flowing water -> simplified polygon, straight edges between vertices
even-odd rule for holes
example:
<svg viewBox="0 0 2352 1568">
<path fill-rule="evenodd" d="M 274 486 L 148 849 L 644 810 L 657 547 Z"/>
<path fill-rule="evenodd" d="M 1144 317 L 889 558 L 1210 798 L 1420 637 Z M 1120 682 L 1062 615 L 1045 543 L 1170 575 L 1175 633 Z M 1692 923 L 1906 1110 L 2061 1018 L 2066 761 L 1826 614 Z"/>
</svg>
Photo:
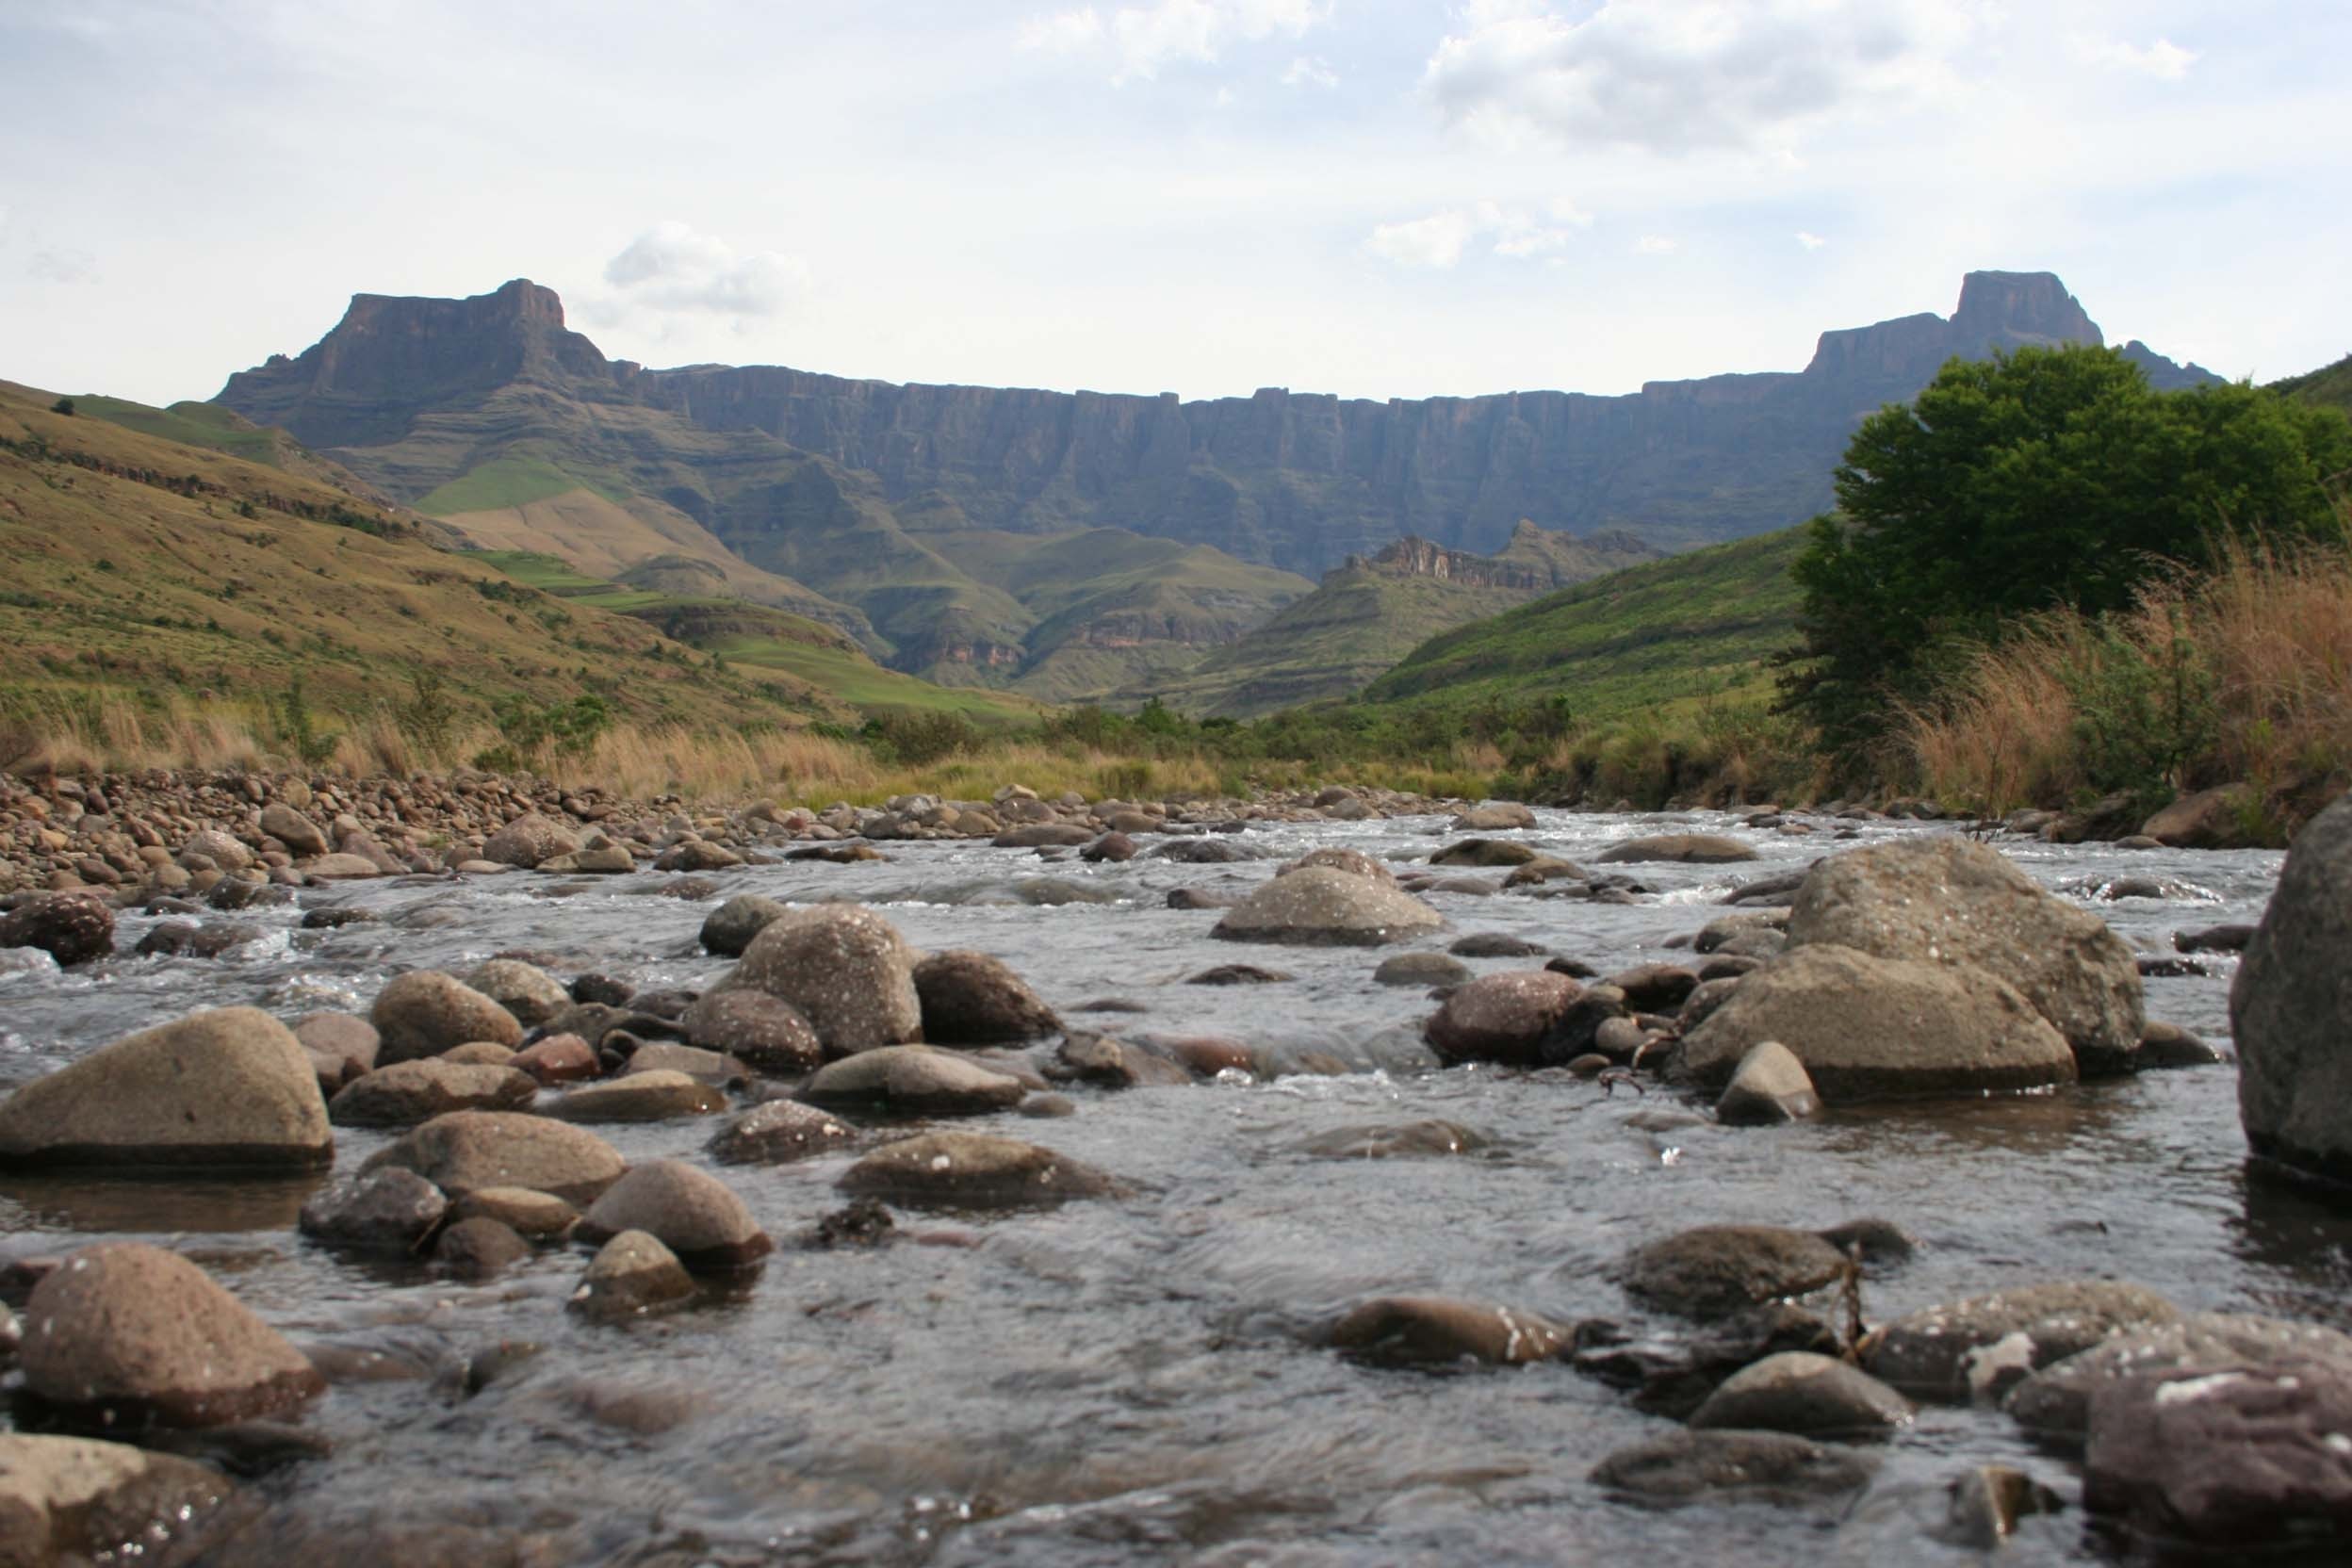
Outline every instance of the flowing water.
<svg viewBox="0 0 2352 1568">
<path fill-rule="evenodd" d="M 1247 890 L 1277 863 L 1086 865 L 972 844 L 887 844 L 888 863 L 759 867 L 722 874 L 723 892 L 869 902 L 923 948 L 972 947 L 1001 956 L 1059 1008 L 1120 997 L 1148 1010 L 1071 1017 L 1117 1032 L 1212 1033 L 1348 1062 L 1354 1071 L 1114 1093 L 1079 1089 L 1075 1117 L 969 1123 L 1045 1143 L 1127 1179 L 1132 1197 L 1002 1216 L 901 1214 L 902 1240 L 878 1250 L 803 1250 L 792 1239 L 832 1208 L 847 1156 L 722 1171 L 780 1244 L 756 1282 L 680 1315 L 622 1329 L 580 1324 L 563 1309 L 586 1253 L 553 1250 L 484 1286 L 320 1250 L 291 1230 L 309 1182 L 222 1184 L 0 1180 L 0 1255 L 57 1252 L 94 1238 L 138 1235 L 188 1251 L 299 1343 L 379 1352 L 378 1377 L 341 1380 L 303 1419 L 333 1451 L 272 1472 L 263 1535 L 285 1561 L 329 1545 L 358 1562 L 408 1528 L 400 1559 L 589 1563 L 1401 1562 L 1868 1564 L 1976 1560 L 1932 1536 L 1952 1474 L 1986 1459 L 2019 1463 L 2073 1498 L 2070 1468 L 2031 1450 L 1997 1413 L 1933 1408 L 1890 1446 L 1870 1489 L 1825 1512 L 1723 1503 L 1660 1514 L 1609 1501 L 1585 1478 L 1600 1457 L 1671 1428 L 1562 1364 L 1449 1376 L 1369 1369 L 1315 1348 L 1315 1329 L 1371 1294 L 1442 1293 L 1642 1326 L 1609 1272 L 1636 1245 L 1695 1223 L 1894 1219 L 1921 1241 L 1917 1258 L 1866 1284 L 1872 1319 L 2011 1284 L 2084 1275 L 2140 1281 L 2189 1308 L 2261 1311 L 2352 1328 L 2352 1224 L 2246 1179 L 2231 1067 L 2176 1071 L 2031 1096 L 1850 1109 L 1811 1124 L 1762 1130 L 1631 1124 L 1662 1104 L 1552 1073 L 1434 1068 L 1416 1037 L 1426 997 L 1369 981 L 1381 951 L 1238 946 L 1209 939 L 1216 913 L 1168 910 L 1170 889 Z M 222 960 L 119 957 L 65 976 L 40 963 L 0 973 L 0 1085 L 19 1083 L 130 1030 L 207 1005 L 363 1009 L 390 973 L 532 949 L 650 988 L 705 985 L 727 968 L 694 941 L 709 906 L 655 895 L 656 875 L 573 885 L 528 875 L 357 885 L 302 897 L 374 907 L 383 922 L 302 932 L 293 908 L 240 913 L 272 934 Z M 1630 906 L 1435 893 L 1447 933 L 1509 932 L 1609 971 L 1675 954 L 1734 883 L 1923 826 L 1868 824 L 1848 840 L 1750 831 L 1717 817 L 1544 814 L 1531 844 L 1580 861 L 1628 834 L 1691 827 L 1746 838 L 1760 864 L 1628 867 L 1651 891 Z M 2168 952 L 2174 930 L 2258 918 L 2279 868 L 2276 856 L 2001 843 L 2044 884 L 2096 907 L 2138 949 Z M 1435 1117 L 1470 1126 L 1491 1146 L 1451 1158 L 1331 1159 L 1301 1147 L 1318 1133 Z M 1400 860 L 1433 849 L 1442 820 L 1257 825 L 1235 841 L 1272 856 L 1339 844 Z M 2149 1012 L 2225 1041 L 2232 957 L 2205 956 L 2209 975 L 2150 980 Z M 2007 1555 L 2020 1564 L 2097 1560 L 2078 1511 L 2031 1522 Z M 710 1121 L 605 1130 L 629 1157 L 700 1157 Z M 1284 983 L 1209 988 L 1184 977 L 1235 960 L 1288 971 Z M 501 1343 L 514 1350 L 488 1386 L 466 1395 L 466 1361 Z M 351 1170 L 386 1135 L 340 1130 L 337 1168 Z M 2103 899 L 2099 890 L 2117 875 L 2156 878 L 2164 897 Z"/>
</svg>

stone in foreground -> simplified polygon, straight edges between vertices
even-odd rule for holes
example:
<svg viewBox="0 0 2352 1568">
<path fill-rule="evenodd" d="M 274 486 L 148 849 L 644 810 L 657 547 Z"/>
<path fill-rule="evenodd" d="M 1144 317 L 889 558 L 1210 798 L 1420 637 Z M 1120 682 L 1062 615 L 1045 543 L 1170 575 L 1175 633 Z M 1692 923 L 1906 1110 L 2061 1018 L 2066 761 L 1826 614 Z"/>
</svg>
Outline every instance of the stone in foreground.
<svg viewBox="0 0 2352 1568">
<path fill-rule="evenodd" d="M 2352 796 L 2345 796 L 2316 816 L 2293 841 L 2266 912 L 2247 944 L 2230 992 L 2230 1018 L 2240 1061 L 2239 1104 L 2246 1135 L 2254 1154 L 2291 1173 L 2352 1185 Z"/>
<path fill-rule="evenodd" d="M 591 1202 L 620 1177 L 625 1168 L 621 1155 L 600 1137 L 583 1128 L 529 1114 L 469 1111 L 439 1116 L 374 1155 L 362 1168 L 362 1173 L 388 1167 L 410 1169 L 431 1181 L 454 1201 L 482 1188 L 520 1186 L 553 1194 L 574 1203 Z"/>
<path fill-rule="evenodd" d="M 1446 1365 L 1466 1361 L 1500 1365 L 1516 1365 L 1553 1358 L 1569 1343 L 1568 1333 L 1535 1314 L 1456 1298 L 1430 1297 L 1393 1297 L 1365 1301 L 1344 1315 L 1331 1331 L 1333 1347 L 1353 1358 L 1382 1365 L 1408 1366 Z"/>
<path fill-rule="evenodd" d="M 1787 1351 L 1766 1357 L 1725 1380 L 1689 1418 L 1692 1429 L 1736 1429 L 1784 1431 L 1810 1437 L 1848 1441 L 1882 1439 L 1912 1422 L 1915 1413 L 1909 1401 L 1886 1384 L 1838 1359 L 1807 1351 Z"/>
<path fill-rule="evenodd" d="M 1753 1046 L 1738 1066 L 1717 1104 L 1717 1119 L 1726 1125 L 1764 1125 L 1805 1119 L 1820 1114 L 1821 1100 L 1803 1064 L 1788 1047 L 1773 1039 Z"/>
<path fill-rule="evenodd" d="M 121 1444 L 61 1436 L 0 1433 L 0 1568 L 78 1568 L 81 1564 L 137 1562 L 169 1568 L 188 1561 L 201 1545 L 189 1534 L 237 1493 L 232 1483 L 216 1472 L 193 1462 Z"/>
<path fill-rule="evenodd" d="M 913 977 L 913 956 L 894 926 L 872 910 L 857 906 L 831 905 L 790 910 L 761 927 L 719 988 L 761 990 L 791 1004 L 808 1021 L 827 1054 L 843 1054 L 921 1039 L 922 1010 Z"/>
<path fill-rule="evenodd" d="M 1629 1500 L 1661 1506 L 1715 1500 L 1797 1504 L 1834 1498 L 1858 1490 L 1869 1482 L 1875 1465 L 1866 1456 L 1791 1434 L 1757 1431 L 1712 1430 L 1679 1432 L 1612 1454 L 1592 1471 L 1592 1482 Z"/>
<path fill-rule="evenodd" d="M 644 1315 L 692 1298 L 697 1289 L 684 1266 L 659 1239 L 643 1231 L 627 1231 L 609 1239 L 596 1255 L 568 1303 L 571 1309 L 597 1321 L 616 1321 Z"/>
<path fill-rule="evenodd" d="M 460 1045 L 485 1039 L 514 1050 L 523 1043 L 523 1028 L 516 1017 L 491 998 L 472 989 L 451 975 L 436 971 L 417 971 L 394 977 L 377 995 L 368 1018 L 381 1036 L 379 1061 L 384 1064 L 438 1055 Z"/>
<path fill-rule="evenodd" d="M 2209 1371 L 2249 1365 L 2275 1365 L 2318 1361 L 2352 1371 L 2352 1336 L 2326 1326 L 2246 1314 L 2195 1314 L 2180 1320 L 2118 1333 L 2092 1348 L 2047 1365 L 2009 1392 L 2002 1408 L 2037 1442 L 2063 1448 L 2078 1447 L 2087 1435 L 2092 1403 L 2099 1390 L 2132 1377 Z"/>
<path fill-rule="evenodd" d="M 594 1244 L 633 1230 L 652 1235 L 669 1249 L 691 1272 L 727 1272 L 746 1270 L 772 1250 L 772 1242 L 733 1190 L 706 1172 L 678 1160 L 662 1159 L 634 1168 L 601 1196 L 580 1220 L 579 1235 Z"/>
<path fill-rule="evenodd" d="M 2040 1368 L 2087 1349 L 2119 1332 L 2175 1321 L 2180 1315 L 2169 1301 L 2144 1287 L 2115 1282 L 2074 1281 L 2022 1286 L 1915 1313 L 1879 1331 L 1866 1345 L 1863 1363 L 1869 1372 L 1914 1398 L 1946 1400 L 1998 1397 Z"/>
<path fill-rule="evenodd" d="M 113 1431 L 214 1427 L 274 1416 L 296 1409 L 323 1390 L 323 1380 L 302 1354 L 193 1263 L 171 1251 L 138 1243 L 104 1243 L 76 1251 L 35 1288 L 27 1303 L 21 1362 L 26 1390 L 69 1424 Z"/>
<path fill-rule="evenodd" d="M 843 1191 L 890 1201 L 970 1208 L 1018 1207 L 1115 1195 L 1119 1184 L 1104 1172 L 1044 1148 L 1015 1139 L 965 1133 L 937 1133 L 888 1144 L 858 1160 L 838 1183 Z"/>
<path fill-rule="evenodd" d="M 332 1160 L 334 1143 L 314 1062 L 295 1037 L 277 1020 L 253 1008 L 237 1007 L 201 1013 L 124 1037 L 17 1090 L 0 1108 L 0 1166 L 223 1168 L 320 1166 Z"/>
<path fill-rule="evenodd" d="M 1273 878 L 1220 919 L 1210 935 L 1225 939 L 1304 944 L 1375 945 L 1404 939 L 1439 929 L 1445 922 L 1435 910 L 1392 885 L 1327 866 L 1314 866 Z"/>
<path fill-rule="evenodd" d="M 2186 1543 L 2222 1552 L 2240 1562 L 2261 1548 L 2299 1548 L 2295 1561 L 2342 1561 L 2352 1544 L 2352 1374 L 2333 1364 L 2304 1363 L 2132 1378 L 2101 1389 L 2092 1400 L 2084 1470 L 2084 1505 L 2090 1512 L 2118 1520 L 2143 1537 L 2165 1544 Z"/>
<path fill-rule="evenodd" d="M 1832 1243 L 1812 1233 L 1766 1226 L 1717 1225 L 1690 1229 L 1640 1249 L 1627 1259 L 1620 1280 L 1628 1296 L 1656 1309 L 1701 1321 L 1724 1317 L 1771 1301 L 1805 1295 L 1838 1282 L 1845 1276 L 1850 1262 Z"/>
</svg>

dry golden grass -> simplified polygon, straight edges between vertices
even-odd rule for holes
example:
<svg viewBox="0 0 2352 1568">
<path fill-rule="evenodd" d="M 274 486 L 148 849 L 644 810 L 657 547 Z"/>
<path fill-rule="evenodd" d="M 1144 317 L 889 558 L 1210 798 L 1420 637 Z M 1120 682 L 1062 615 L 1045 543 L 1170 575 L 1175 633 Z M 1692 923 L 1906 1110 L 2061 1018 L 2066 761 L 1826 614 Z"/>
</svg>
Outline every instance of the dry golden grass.
<svg viewBox="0 0 2352 1568">
<path fill-rule="evenodd" d="M 2043 616 L 2020 634 L 1973 654 L 1941 703 L 1906 712 L 1901 737 L 1919 786 L 1942 800 L 1989 813 L 2067 801 L 2096 786 L 2085 771 L 2078 692 L 2098 687 L 2101 674 L 2128 659 L 2157 666 L 2179 645 L 2212 679 L 2214 722 L 2212 743 L 2180 770 L 2184 788 L 2245 779 L 2266 792 L 2322 792 L 2352 771 L 2352 547 L 2332 543 L 2289 550 L 2234 547 L 2216 574 L 2153 584 L 2132 609 L 2100 624 L 2070 612 Z"/>
</svg>

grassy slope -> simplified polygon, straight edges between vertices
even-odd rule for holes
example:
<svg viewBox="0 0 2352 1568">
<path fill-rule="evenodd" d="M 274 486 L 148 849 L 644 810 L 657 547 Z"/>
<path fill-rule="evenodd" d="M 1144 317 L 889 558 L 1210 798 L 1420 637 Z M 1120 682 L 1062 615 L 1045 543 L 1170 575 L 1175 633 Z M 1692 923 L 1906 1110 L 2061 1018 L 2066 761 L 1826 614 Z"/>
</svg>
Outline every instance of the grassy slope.
<svg viewBox="0 0 2352 1568">
<path fill-rule="evenodd" d="M 556 557 L 531 552 L 482 552 L 478 557 L 521 582 L 565 601 L 628 616 L 662 629 L 668 635 L 758 676 L 781 675 L 862 711 L 955 711 L 983 725 L 1002 725 L 1036 718 L 1037 705 L 997 691 L 944 688 L 874 664 L 853 640 L 828 625 L 726 597 L 682 596 L 626 586 L 585 574 Z"/>
<path fill-rule="evenodd" d="M 1364 702 L 1402 707 L 1566 694 L 1581 718 L 1600 719 L 1710 696 L 1761 695 L 1772 680 L 1763 660 L 1795 641 L 1794 617 L 1800 595 L 1787 572 L 1805 536 L 1801 527 L 1679 555 L 1581 583 L 1495 617 L 1445 633 L 1419 647 L 1364 692 Z"/>
<path fill-rule="evenodd" d="M 2332 364 L 2306 373 L 2271 384 L 2271 389 L 2303 400 L 2339 408 L 2352 414 L 2352 354 Z"/>
<path fill-rule="evenodd" d="M 542 458 L 516 454 L 491 460 L 433 489 L 416 503 L 416 510 L 435 517 L 522 507 L 583 488 L 616 502 L 626 498 L 612 486 L 575 475 Z"/>
</svg>

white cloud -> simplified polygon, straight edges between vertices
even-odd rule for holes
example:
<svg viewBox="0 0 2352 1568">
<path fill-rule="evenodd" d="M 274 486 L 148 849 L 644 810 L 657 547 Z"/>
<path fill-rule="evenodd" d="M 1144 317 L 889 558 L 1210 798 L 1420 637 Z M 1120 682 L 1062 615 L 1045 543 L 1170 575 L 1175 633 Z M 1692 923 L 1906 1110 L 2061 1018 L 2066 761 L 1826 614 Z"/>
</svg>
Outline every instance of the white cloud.
<svg viewBox="0 0 2352 1568">
<path fill-rule="evenodd" d="M 605 266 L 604 280 L 621 292 L 621 302 L 660 310 L 704 312 L 744 318 L 776 316 L 806 295 L 813 280 L 805 261 L 771 251 L 741 253 L 724 240 L 699 233 L 680 221 L 665 220 L 642 234 Z"/>
<path fill-rule="evenodd" d="M 1282 85 L 1292 88 L 1310 87 L 1327 90 L 1336 89 L 1340 78 L 1321 57 L 1301 56 L 1294 59 L 1281 78 Z"/>
<path fill-rule="evenodd" d="M 1606 0 L 1579 21 L 1526 0 L 1473 0 L 1458 31 L 1445 39 L 1424 67 L 1423 90 L 1449 122 L 1501 144 L 1627 145 L 1674 154 L 1704 147 L 1746 147 L 1774 128 L 1809 121 L 1855 104 L 1899 93 L 1917 95 L 1945 72 L 1947 58 L 1972 32 L 1972 13 L 1957 0 Z"/>
<path fill-rule="evenodd" d="M 1672 237 L 1655 235 L 1645 235 L 1639 237 L 1634 247 L 1637 253 L 1657 255 L 1672 253 L 1678 249 L 1678 242 Z"/>
<path fill-rule="evenodd" d="M 1330 0 L 1152 0 L 1148 4 L 1121 6 L 1105 19 L 1092 6 L 1035 19 L 1024 24 L 1020 40 L 1021 48 L 1069 55 L 1108 54 L 1114 84 L 1138 78 L 1150 81 L 1168 66 L 1214 64 L 1234 44 L 1260 42 L 1277 37 L 1299 38 L 1330 17 Z"/>
<path fill-rule="evenodd" d="M 2125 41 L 2077 35 L 2069 41 L 2076 57 L 2087 64 L 2140 74 L 2165 81 L 2181 81 L 2199 56 L 2163 38 L 2145 47 Z"/>
<path fill-rule="evenodd" d="M 1422 219 L 1376 226 L 1366 244 L 1373 253 L 1403 267 L 1444 270 L 1457 265 L 1474 240 L 1491 239 L 1493 253 L 1511 259 L 1527 259 L 1550 254 L 1565 247 L 1574 237 L 1570 230 L 1589 228 L 1593 219 L 1566 198 L 1555 198 L 1547 204 L 1548 222 L 1523 207 L 1510 206 L 1492 201 L 1480 201 L 1468 209 L 1447 209 Z"/>
<path fill-rule="evenodd" d="M 1818 250 L 1827 245 L 1828 241 L 1823 237 L 1806 231 L 1798 231 L 1793 237 L 1801 247 L 1809 252 Z"/>
</svg>

